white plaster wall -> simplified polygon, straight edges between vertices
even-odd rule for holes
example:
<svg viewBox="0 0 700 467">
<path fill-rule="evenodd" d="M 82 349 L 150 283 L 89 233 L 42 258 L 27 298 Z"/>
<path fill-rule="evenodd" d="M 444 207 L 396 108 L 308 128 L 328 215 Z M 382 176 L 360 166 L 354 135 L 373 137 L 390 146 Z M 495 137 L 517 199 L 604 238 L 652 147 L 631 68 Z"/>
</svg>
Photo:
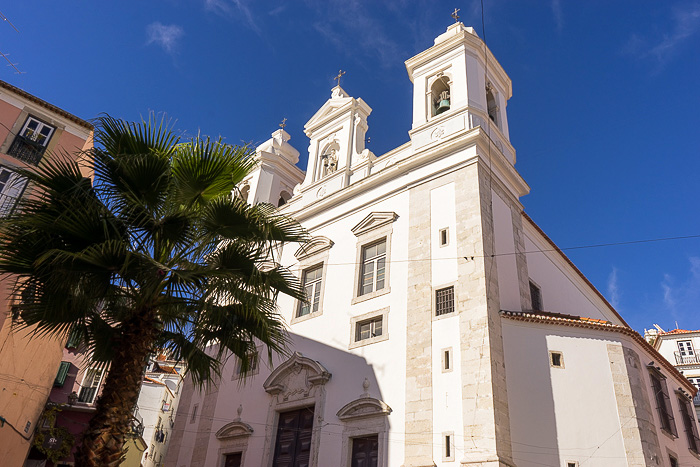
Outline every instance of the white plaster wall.
<svg viewBox="0 0 700 467">
<path fill-rule="evenodd" d="M 530 324 L 503 319 L 503 335 L 514 460 L 519 467 L 556 466 L 565 465 L 566 461 L 578 462 L 582 465 L 615 467 L 627 466 L 606 345 L 615 341 L 584 331 L 558 326 Z M 549 362 L 549 350 L 563 351 L 564 369 L 551 368 Z"/>
<path fill-rule="evenodd" d="M 160 447 L 163 445 L 154 441 L 153 437 L 159 416 L 167 423 L 167 415 L 161 411 L 162 401 L 167 390 L 164 386 L 152 383 L 144 382 L 142 385 L 137 405 L 138 405 L 140 415 L 143 417 L 144 431 L 142 436 L 147 445 L 147 450 L 144 454 L 142 462 L 145 467 L 155 465 L 153 457 L 151 457 L 151 452 L 162 453 Z M 155 445 L 155 451 L 152 451 L 151 445 Z"/>
<path fill-rule="evenodd" d="M 453 182 L 431 190 L 430 196 L 431 208 L 431 269 L 432 287 L 438 287 L 455 282 L 458 278 L 456 218 L 455 211 L 455 186 Z M 448 242 L 447 246 L 441 246 L 439 231 L 444 228 L 448 228 Z"/>
<path fill-rule="evenodd" d="M 596 295 L 562 259 L 558 258 L 558 253 L 553 251 L 551 245 L 543 241 L 530 231 L 525 228 L 525 242 L 526 258 L 529 277 L 541 288 L 543 308 L 549 312 L 561 313 L 611 321 L 616 324 L 622 324 L 619 319 L 610 312 Z"/>
<path fill-rule="evenodd" d="M 493 222 L 494 227 L 495 249 L 497 268 L 500 305 L 501 309 L 511 311 L 521 311 L 520 291 L 515 252 L 514 235 L 511 210 L 507 203 L 492 190 Z"/>
</svg>

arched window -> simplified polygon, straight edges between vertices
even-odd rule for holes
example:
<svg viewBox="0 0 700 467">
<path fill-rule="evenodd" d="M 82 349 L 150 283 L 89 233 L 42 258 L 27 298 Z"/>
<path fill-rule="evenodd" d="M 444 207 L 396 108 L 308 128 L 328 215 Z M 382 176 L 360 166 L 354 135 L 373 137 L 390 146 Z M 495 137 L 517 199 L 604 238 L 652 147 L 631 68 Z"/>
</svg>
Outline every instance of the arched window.
<svg viewBox="0 0 700 467">
<path fill-rule="evenodd" d="M 281 191 L 277 206 L 280 207 L 287 203 L 291 197 L 291 195 L 286 191 Z"/>
<path fill-rule="evenodd" d="M 449 80 L 447 76 L 441 76 L 431 85 L 431 116 L 436 116 L 450 109 L 451 102 L 450 85 Z"/>
<path fill-rule="evenodd" d="M 491 120 L 497 125 L 499 124 L 498 119 L 498 110 L 499 110 L 495 96 L 491 85 L 489 84 L 486 89 L 487 105 L 488 115 Z"/>
</svg>

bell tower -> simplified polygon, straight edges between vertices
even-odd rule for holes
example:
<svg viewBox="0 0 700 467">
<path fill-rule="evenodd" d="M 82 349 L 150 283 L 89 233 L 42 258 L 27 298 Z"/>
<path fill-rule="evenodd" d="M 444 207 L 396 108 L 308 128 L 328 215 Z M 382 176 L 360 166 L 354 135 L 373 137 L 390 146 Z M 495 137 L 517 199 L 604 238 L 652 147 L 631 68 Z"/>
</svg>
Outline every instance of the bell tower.
<svg viewBox="0 0 700 467">
<path fill-rule="evenodd" d="M 512 85 L 510 79 L 488 48 L 471 27 L 466 27 L 459 21 L 447 27 L 447 31 L 436 38 L 433 46 L 411 58 L 405 62 L 408 74 L 414 86 L 412 128 L 409 132 L 413 145 L 417 149 L 460 131 L 480 126 L 487 131 L 511 163 L 515 164 L 515 152 L 510 145 L 506 109 L 507 100 L 512 96 Z"/>
</svg>

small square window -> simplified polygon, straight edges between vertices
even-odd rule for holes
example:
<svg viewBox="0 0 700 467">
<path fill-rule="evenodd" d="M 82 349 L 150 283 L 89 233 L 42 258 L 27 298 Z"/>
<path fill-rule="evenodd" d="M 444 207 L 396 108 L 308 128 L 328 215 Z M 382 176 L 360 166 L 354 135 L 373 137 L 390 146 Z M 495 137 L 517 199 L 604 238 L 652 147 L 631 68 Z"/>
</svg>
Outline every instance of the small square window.
<svg viewBox="0 0 700 467">
<path fill-rule="evenodd" d="M 439 243 L 441 247 L 446 246 L 449 244 L 449 232 L 448 228 L 444 228 L 439 230 Z"/>
<path fill-rule="evenodd" d="M 382 317 L 380 316 L 378 317 L 363 321 L 357 323 L 356 328 L 356 341 L 359 341 L 381 336 L 382 334 Z"/>
<path fill-rule="evenodd" d="M 439 316 L 455 312 L 454 301 L 454 288 L 455 287 L 451 286 L 446 288 L 436 290 L 435 295 L 435 304 L 436 316 Z"/>
<path fill-rule="evenodd" d="M 574 461 L 567 461 L 566 463 L 566 467 L 578 467 L 578 462 Z"/>
<path fill-rule="evenodd" d="M 301 317 L 319 311 L 321 296 L 323 264 L 320 264 L 304 271 L 302 279 L 302 284 L 304 288 L 307 299 L 307 302 L 300 302 L 299 308 L 297 313 L 297 317 Z"/>
<path fill-rule="evenodd" d="M 529 283 L 531 298 L 531 306 L 533 311 L 544 311 L 542 301 L 541 288 L 534 283 L 535 282 L 530 281 Z"/>
<path fill-rule="evenodd" d="M 561 352 L 554 351 L 550 351 L 549 353 L 550 357 L 550 365 L 553 367 L 560 368 L 564 368 L 563 355 Z"/>
</svg>

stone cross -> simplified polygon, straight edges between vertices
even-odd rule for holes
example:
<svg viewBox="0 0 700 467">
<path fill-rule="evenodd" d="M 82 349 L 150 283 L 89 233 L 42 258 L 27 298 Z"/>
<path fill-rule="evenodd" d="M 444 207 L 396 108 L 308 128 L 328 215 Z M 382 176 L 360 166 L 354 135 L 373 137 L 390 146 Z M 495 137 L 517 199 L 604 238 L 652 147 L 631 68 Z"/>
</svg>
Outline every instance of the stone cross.
<svg viewBox="0 0 700 467">
<path fill-rule="evenodd" d="M 458 11 L 459 13 L 460 9 L 455 8 L 454 12 L 450 15 L 455 19 L 455 22 L 458 22 L 459 20 Z"/>
<path fill-rule="evenodd" d="M 347 73 L 346 72 L 341 70 L 339 70 L 338 75 L 333 79 L 337 81 L 337 86 L 341 85 L 340 84 L 340 80 L 343 75 Z"/>
</svg>

